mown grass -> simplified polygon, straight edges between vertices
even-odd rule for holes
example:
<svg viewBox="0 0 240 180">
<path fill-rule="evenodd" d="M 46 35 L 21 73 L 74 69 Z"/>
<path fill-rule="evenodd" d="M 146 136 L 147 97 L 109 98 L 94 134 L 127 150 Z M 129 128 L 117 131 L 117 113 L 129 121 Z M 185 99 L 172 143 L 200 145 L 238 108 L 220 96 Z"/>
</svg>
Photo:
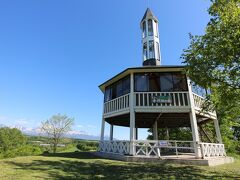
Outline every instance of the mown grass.
<svg viewBox="0 0 240 180">
<path fill-rule="evenodd" d="M 151 163 L 129 163 L 125 162 L 101 159 L 94 156 L 89 153 L 79 152 L 72 153 L 66 152 L 68 153 L 57 153 L 56 155 L 40 156 L 36 156 L 20 157 L 2 160 L 0 160 L 0 179 L 47 179 L 112 179 L 110 180 L 119 179 L 240 179 L 240 160 L 236 160 L 236 162 L 232 164 L 221 165 L 214 167 L 204 167 L 184 165 Z"/>
</svg>

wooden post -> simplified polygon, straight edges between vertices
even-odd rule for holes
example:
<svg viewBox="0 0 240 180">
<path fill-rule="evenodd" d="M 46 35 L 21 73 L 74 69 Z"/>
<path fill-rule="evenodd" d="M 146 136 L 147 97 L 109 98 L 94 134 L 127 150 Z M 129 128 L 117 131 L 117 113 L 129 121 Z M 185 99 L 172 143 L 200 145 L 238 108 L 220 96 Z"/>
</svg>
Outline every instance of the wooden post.
<svg viewBox="0 0 240 180">
<path fill-rule="evenodd" d="M 138 128 L 136 126 L 135 131 L 135 139 L 138 140 Z"/>
<path fill-rule="evenodd" d="M 105 120 L 106 119 L 102 118 L 102 122 L 101 131 L 101 136 L 100 140 L 103 141 L 104 141 L 104 136 L 105 124 Z"/>
<path fill-rule="evenodd" d="M 166 138 L 168 141 L 170 137 L 169 136 L 169 130 L 167 126 L 166 129 Z"/>
<path fill-rule="evenodd" d="M 154 140 L 158 140 L 158 133 L 157 120 L 156 120 L 153 126 L 153 138 Z"/>
<path fill-rule="evenodd" d="M 217 119 L 218 118 L 214 119 L 214 125 L 217 138 L 218 142 L 218 143 L 222 143 L 222 139 L 219 126 L 219 123 Z"/>
<path fill-rule="evenodd" d="M 194 98 L 193 97 L 191 85 L 191 84 L 189 77 L 187 81 L 188 83 L 188 87 L 189 95 L 190 105 L 191 107 L 189 115 L 190 119 L 192 134 L 192 136 L 194 143 L 195 154 L 196 158 L 200 158 L 201 157 L 201 153 L 199 143 L 200 140 L 199 137 L 197 122 L 197 120 L 195 110 Z"/>
<path fill-rule="evenodd" d="M 110 128 L 110 141 L 113 141 L 113 125 L 111 123 Z"/>
<path fill-rule="evenodd" d="M 130 105 L 130 150 L 129 154 L 131 155 L 135 155 L 135 147 L 134 143 L 135 139 L 135 118 L 134 103 L 135 105 L 134 98 L 134 75 L 135 74 L 131 73 L 130 78 L 130 99 L 129 103 Z"/>
</svg>

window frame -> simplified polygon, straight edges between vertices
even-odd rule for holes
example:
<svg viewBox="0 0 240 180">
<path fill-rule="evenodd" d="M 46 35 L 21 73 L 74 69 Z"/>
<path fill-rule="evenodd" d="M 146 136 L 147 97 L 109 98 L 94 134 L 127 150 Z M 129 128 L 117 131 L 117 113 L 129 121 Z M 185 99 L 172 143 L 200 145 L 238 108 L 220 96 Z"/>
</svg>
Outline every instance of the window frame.
<svg viewBox="0 0 240 180">
<path fill-rule="evenodd" d="M 149 36 L 153 36 L 153 20 L 152 19 L 148 19 L 147 21 L 148 35 Z M 149 22 L 150 22 L 150 23 L 149 24 Z"/>
</svg>

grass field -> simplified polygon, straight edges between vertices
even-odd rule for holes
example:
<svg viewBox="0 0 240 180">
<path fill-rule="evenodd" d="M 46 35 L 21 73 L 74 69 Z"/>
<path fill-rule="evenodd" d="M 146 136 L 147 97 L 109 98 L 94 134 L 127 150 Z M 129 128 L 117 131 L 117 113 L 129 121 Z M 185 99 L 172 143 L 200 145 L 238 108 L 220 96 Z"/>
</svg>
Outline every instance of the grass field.
<svg viewBox="0 0 240 180">
<path fill-rule="evenodd" d="M 9 179 L 80 179 L 112 179 L 110 180 L 119 179 L 190 179 L 240 179 L 240 160 L 236 160 L 236 162 L 232 164 L 228 164 L 214 167 L 201 167 L 185 165 L 166 164 L 146 163 L 131 163 L 101 159 L 95 157 L 88 153 L 80 152 L 76 153 L 59 153 L 54 156 L 53 155 L 43 156 L 36 156 L 20 157 L 2 160 L 0 160 L 0 180 Z"/>
</svg>

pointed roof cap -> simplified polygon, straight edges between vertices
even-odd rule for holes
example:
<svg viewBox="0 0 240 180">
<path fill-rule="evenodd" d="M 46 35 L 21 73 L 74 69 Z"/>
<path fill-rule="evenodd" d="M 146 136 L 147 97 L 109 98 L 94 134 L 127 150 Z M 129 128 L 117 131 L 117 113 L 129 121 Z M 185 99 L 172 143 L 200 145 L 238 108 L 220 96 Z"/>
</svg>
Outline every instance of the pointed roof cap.
<svg viewBox="0 0 240 180">
<path fill-rule="evenodd" d="M 155 15 L 154 15 L 150 9 L 151 8 L 147 8 L 147 9 L 141 21 L 142 22 L 146 19 L 153 19 L 157 21 L 158 21 L 158 20 Z"/>
</svg>

